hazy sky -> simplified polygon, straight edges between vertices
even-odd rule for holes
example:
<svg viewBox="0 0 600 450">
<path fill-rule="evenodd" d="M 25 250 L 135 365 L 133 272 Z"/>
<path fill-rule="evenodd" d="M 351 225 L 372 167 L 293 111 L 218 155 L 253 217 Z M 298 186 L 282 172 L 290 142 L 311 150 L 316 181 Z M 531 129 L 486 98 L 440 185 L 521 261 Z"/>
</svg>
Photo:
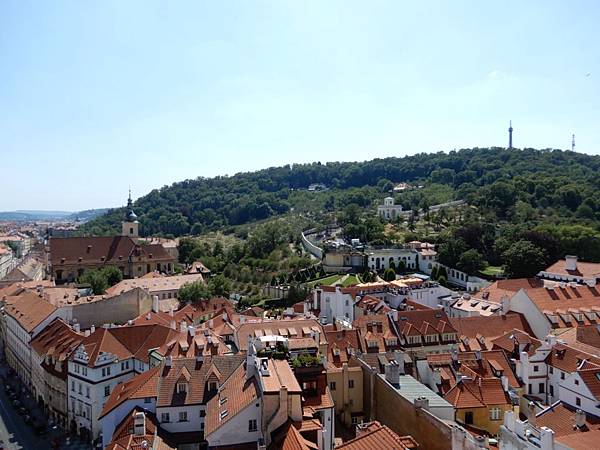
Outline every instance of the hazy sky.
<svg viewBox="0 0 600 450">
<path fill-rule="evenodd" d="M 0 209 L 54 209 L 75 210 L 124 204 L 129 184 L 136 198 L 157 187 L 188 178 L 226 174 L 295 162 L 354 160 L 476 146 L 507 146 L 508 119 L 513 119 L 515 147 L 570 148 L 571 132 L 576 134 L 578 151 L 600 154 L 600 1 L 439 1 L 229 1 L 44 1 L 4 0 L 0 2 L 0 149 L 3 165 L 0 177 Z"/>
</svg>

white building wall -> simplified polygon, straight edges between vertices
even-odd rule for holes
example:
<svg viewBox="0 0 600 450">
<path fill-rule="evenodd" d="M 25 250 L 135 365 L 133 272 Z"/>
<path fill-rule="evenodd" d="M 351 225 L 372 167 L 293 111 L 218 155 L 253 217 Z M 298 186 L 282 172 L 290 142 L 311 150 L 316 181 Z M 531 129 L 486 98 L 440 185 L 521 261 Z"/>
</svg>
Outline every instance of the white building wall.
<svg viewBox="0 0 600 450">
<path fill-rule="evenodd" d="M 510 300 L 510 311 L 518 312 L 524 315 L 532 330 L 536 338 L 543 340 L 550 333 L 551 329 L 550 323 L 544 314 L 542 314 L 536 306 L 521 288 Z"/>
<path fill-rule="evenodd" d="M 233 445 L 248 442 L 257 442 L 262 437 L 261 408 L 261 400 L 257 399 L 233 417 L 222 426 L 206 437 L 210 446 L 222 446 Z M 257 421 L 257 431 L 253 432 L 248 432 L 249 422 L 252 418 Z"/>
<path fill-rule="evenodd" d="M 200 411 L 205 409 L 198 405 L 194 405 L 190 406 L 168 407 L 156 407 L 156 414 L 158 419 L 161 423 L 161 427 L 167 431 L 172 433 L 191 432 L 195 432 L 203 429 L 204 419 L 200 417 Z M 168 413 L 170 417 L 170 422 L 162 422 L 163 413 Z M 180 421 L 180 415 L 181 411 L 187 413 L 187 420 L 183 421 Z"/>
</svg>

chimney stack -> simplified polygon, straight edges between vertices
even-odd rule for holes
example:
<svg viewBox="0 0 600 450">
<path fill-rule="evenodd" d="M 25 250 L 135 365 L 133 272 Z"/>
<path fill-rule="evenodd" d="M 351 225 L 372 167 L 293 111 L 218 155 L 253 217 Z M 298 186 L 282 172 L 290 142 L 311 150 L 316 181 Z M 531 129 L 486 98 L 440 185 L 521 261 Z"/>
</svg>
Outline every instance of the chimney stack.
<svg viewBox="0 0 600 450">
<path fill-rule="evenodd" d="M 81 332 L 80 331 L 80 324 L 77 322 L 76 321 L 73 325 L 73 330 L 77 333 Z"/>
<path fill-rule="evenodd" d="M 395 360 L 393 360 L 388 362 L 385 366 L 385 378 L 390 384 L 394 385 L 398 385 L 400 376 L 399 375 L 399 367 Z"/>
<path fill-rule="evenodd" d="M 171 357 L 170 355 L 166 357 L 165 362 L 165 366 L 170 368 L 172 365 L 172 355 Z"/>
<path fill-rule="evenodd" d="M 146 434 L 145 417 L 145 416 L 144 412 L 139 411 L 141 412 L 136 412 L 134 416 L 134 435 L 137 436 L 142 436 Z"/>
<path fill-rule="evenodd" d="M 93 334 L 95 331 L 95 325 L 92 324 L 90 328 L 90 334 Z"/>
<path fill-rule="evenodd" d="M 154 313 L 158 313 L 159 311 L 159 299 L 157 295 L 154 295 L 153 297 L 152 306 L 152 310 Z"/>
<path fill-rule="evenodd" d="M 578 257 L 573 255 L 566 255 L 565 258 L 565 269 L 568 271 L 576 271 L 577 269 L 577 263 Z"/>
<path fill-rule="evenodd" d="M 184 321 L 183 320 L 180 324 L 180 331 L 182 332 L 186 332 L 187 330 L 187 323 Z"/>
<path fill-rule="evenodd" d="M 586 422 L 586 414 L 581 409 L 577 409 L 575 413 L 575 424 L 577 428 L 581 428 L 585 426 Z"/>
</svg>

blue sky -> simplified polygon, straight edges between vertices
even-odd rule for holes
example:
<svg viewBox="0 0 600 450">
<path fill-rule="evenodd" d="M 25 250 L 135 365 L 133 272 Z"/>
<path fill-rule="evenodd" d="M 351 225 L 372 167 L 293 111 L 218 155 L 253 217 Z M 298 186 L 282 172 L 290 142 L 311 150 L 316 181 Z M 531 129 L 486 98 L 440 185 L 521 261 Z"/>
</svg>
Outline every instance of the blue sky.
<svg viewBox="0 0 600 450">
<path fill-rule="evenodd" d="M 3 0 L 0 4 L 0 149 L 4 163 L 0 183 L 0 209 L 54 209 L 75 210 L 124 204 L 129 184 L 136 198 L 157 187 L 188 178 L 226 174 L 295 162 L 357 160 L 477 146 L 506 145 L 508 120 L 513 119 L 515 147 L 569 148 L 571 132 L 576 134 L 578 151 L 600 154 L 600 30 L 600 3 L 593 1 L 451 1 L 430 2 L 372 1 L 176 1 L 104 1 L 100 2 Z"/>
</svg>

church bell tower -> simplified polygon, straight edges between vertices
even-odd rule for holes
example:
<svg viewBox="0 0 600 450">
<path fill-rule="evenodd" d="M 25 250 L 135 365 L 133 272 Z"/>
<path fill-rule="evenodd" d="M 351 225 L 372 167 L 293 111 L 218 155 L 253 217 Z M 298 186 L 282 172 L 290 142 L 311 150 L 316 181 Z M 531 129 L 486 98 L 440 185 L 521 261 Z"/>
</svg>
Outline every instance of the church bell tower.
<svg viewBox="0 0 600 450">
<path fill-rule="evenodd" d="M 127 236 L 133 239 L 137 239 L 139 236 L 139 223 L 136 215 L 133 210 L 133 205 L 131 197 L 131 192 L 129 189 L 129 195 L 128 199 L 126 212 L 124 220 L 122 223 L 122 236 Z"/>
</svg>

